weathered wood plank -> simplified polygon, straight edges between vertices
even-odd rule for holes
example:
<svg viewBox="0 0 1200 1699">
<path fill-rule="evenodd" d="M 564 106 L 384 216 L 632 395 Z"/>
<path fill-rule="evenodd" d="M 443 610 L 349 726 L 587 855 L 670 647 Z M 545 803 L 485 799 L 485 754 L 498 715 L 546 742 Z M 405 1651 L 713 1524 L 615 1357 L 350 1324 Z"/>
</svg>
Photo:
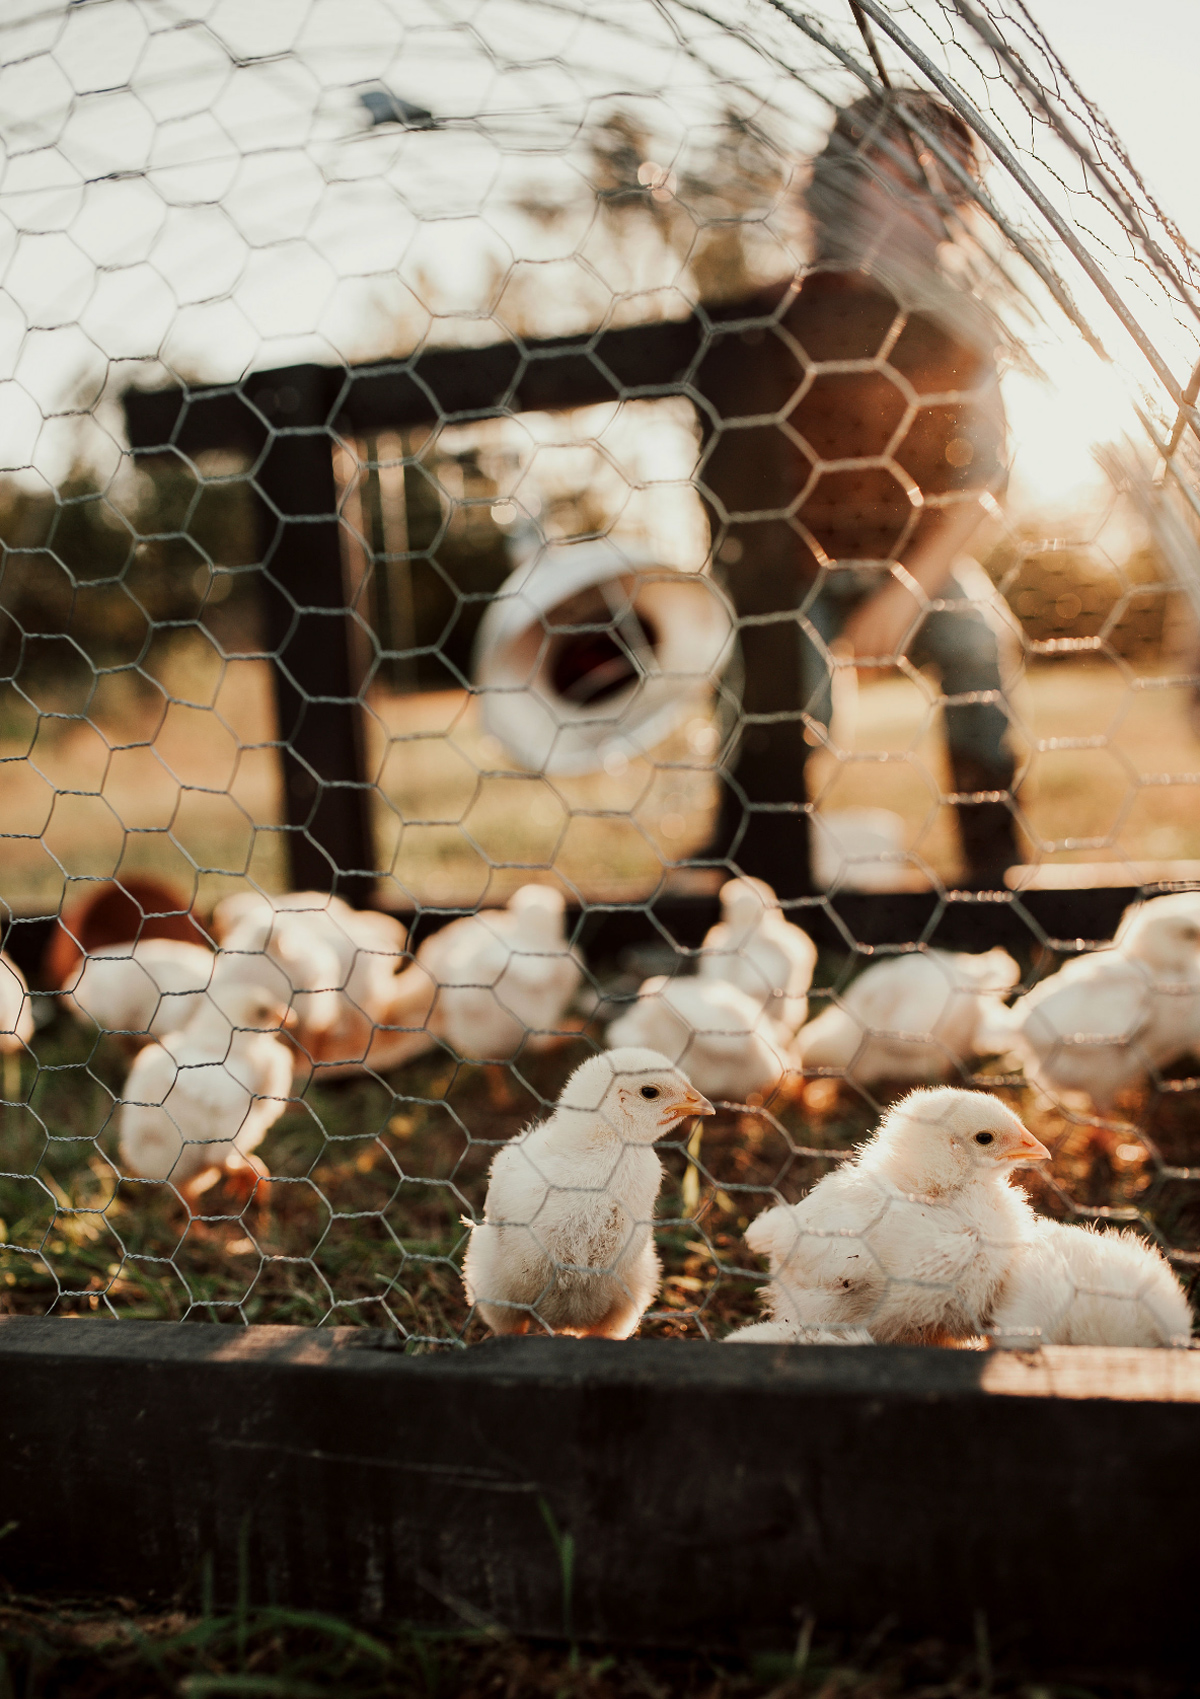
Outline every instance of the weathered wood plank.
<svg viewBox="0 0 1200 1699">
<path fill-rule="evenodd" d="M 829 1625 L 869 1628 L 893 1613 L 907 1631 L 969 1637 L 981 1609 L 994 1637 L 1016 1635 L 1028 1655 L 1163 1666 L 1191 1656 L 1190 1560 L 1200 1496 L 1194 1464 L 1200 1433 L 1200 1357 L 1187 1354 L 1047 1351 L 1032 1357 L 932 1350 L 727 1347 L 658 1342 L 514 1341 L 422 1358 L 408 1357 L 371 1332 L 8 1319 L 0 1323 L 0 1496 L 15 1529 L 2 1554 L 5 1573 L 17 1586 L 115 1592 L 159 1600 L 195 1586 L 207 1555 L 222 1600 L 235 1594 L 239 1543 L 248 1542 L 252 1596 L 379 1619 L 447 1620 L 464 1608 L 524 1634 L 563 1634 L 562 1570 L 542 1510 L 576 1541 L 572 1628 L 582 1638 L 628 1644 L 746 1646 L 792 1643 L 802 1609 Z M 1136 1577 L 1113 1584 L 1124 1563 L 1136 1545 Z"/>
</svg>

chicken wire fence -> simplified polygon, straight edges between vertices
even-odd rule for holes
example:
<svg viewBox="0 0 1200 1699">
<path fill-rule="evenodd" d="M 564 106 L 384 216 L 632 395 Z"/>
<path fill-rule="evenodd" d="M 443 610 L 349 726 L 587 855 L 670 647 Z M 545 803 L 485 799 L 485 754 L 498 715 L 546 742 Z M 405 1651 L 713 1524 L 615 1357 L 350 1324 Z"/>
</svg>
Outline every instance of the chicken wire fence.
<svg viewBox="0 0 1200 1699">
<path fill-rule="evenodd" d="M 525 1326 L 571 1325 L 548 1295 L 614 1266 L 642 1333 L 715 1338 L 758 1316 L 765 1257 L 790 1255 L 763 1213 L 836 1174 L 891 1100 L 917 1082 L 992 1087 L 1043 1154 L 1021 1183 L 1046 1218 L 1131 1224 L 1187 1278 L 1197 1253 L 1192 1045 L 1200 1020 L 1197 782 L 1196 257 L 1019 0 L 829 5 L 301 0 L 269 9 L 103 1 L 9 13 L 0 25 L 4 245 L 0 625 L 4 778 L 0 894 L 9 921 L 0 1262 L 8 1311 L 389 1324 L 415 1344 L 469 1341 L 509 1322 L 462 1271 L 494 1159 L 605 1044 L 662 1051 L 717 1113 L 660 1124 L 645 1194 L 534 1162 L 545 1199 L 579 1192 L 610 1238 L 535 1242 L 550 1263 L 509 1309 Z M 1021 449 L 1049 437 L 1097 468 L 1083 496 L 1031 495 Z M 952 1337 L 988 1328 L 1000 1271 L 952 1324 L 910 1317 L 879 1337 Z M 1130 1270 L 1077 1276 L 1095 1289 L 1177 1290 L 1134 1246 Z M 856 1309 L 806 1319 L 870 1324 L 877 1288 Z M 1181 1333 L 1168 1291 L 1159 1335 Z"/>
</svg>

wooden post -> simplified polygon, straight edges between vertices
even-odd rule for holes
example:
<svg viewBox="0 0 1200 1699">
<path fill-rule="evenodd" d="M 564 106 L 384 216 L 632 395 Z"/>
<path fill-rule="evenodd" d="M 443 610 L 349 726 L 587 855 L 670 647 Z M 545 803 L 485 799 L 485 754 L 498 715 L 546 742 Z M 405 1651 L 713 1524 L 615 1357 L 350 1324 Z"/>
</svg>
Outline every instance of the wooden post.
<svg viewBox="0 0 1200 1699">
<path fill-rule="evenodd" d="M 355 618 L 347 603 L 333 466 L 331 419 L 344 377 L 337 371 L 310 364 L 249 381 L 250 398 L 271 428 L 253 475 L 258 505 L 265 638 L 273 665 L 292 887 L 334 891 L 356 903 L 368 900 L 376 876 L 370 813 L 370 789 L 364 766 L 362 715 L 363 677 Z"/>
<path fill-rule="evenodd" d="M 777 422 L 797 381 L 788 377 L 795 358 L 768 326 L 770 308 L 762 307 L 757 322 L 714 328 L 697 372 L 705 446 L 700 481 L 708 506 L 718 565 L 739 618 L 739 639 L 743 676 L 741 737 L 731 766 L 722 775 L 721 807 L 714 849 L 743 873 L 765 879 L 783 900 L 813 895 L 805 773 L 808 750 L 802 711 L 798 576 L 799 538 L 783 512 L 795 494 L 795 453 Z"/>
</svg>

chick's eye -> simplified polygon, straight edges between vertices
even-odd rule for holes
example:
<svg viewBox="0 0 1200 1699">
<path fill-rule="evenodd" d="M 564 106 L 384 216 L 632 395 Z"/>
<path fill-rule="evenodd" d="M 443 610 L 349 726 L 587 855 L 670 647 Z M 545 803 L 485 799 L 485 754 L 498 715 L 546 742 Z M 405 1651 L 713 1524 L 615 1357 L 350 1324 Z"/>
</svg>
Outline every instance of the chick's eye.
<svg viewBox="0 0 1200 1699">
<path fill-rule="evenodd" d="M 986 1146 L 992 1143 L 994 1139 L 994 1135 L 989 1132 L 980 1132 L 975 1135 L 975 1142 L 980 1145 Z"/>
<path fill-rule="evenodd" d="M 659 1088 L 649 1085 L 641 1087 L 641 1095 L 644 1099 L 651 1100 L 657 1099 L 659 1095 Z"/>
</svg>

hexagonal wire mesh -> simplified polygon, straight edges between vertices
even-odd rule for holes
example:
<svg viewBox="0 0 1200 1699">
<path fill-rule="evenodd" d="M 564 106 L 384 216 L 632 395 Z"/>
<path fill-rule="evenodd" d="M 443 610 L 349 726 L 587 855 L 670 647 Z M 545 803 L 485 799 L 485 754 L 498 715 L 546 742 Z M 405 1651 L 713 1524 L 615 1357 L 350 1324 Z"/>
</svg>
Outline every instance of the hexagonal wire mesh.
<svg viewBox="0 0 1200 1699">
<path fill-rule="evenodd" d="M 834 1171 L 900 1088 L 930 1078 L 995 1086 L 1054 1155 L 1026 1186 L 1048 1216 L 1136 1222 L 1186 1273 L 1197 1255 L 1196 1106 L 1187 1072 L 1198 971 L 1192 921 L 1176 916 L 1175 959 L 1108 945 L 1123 904 L 1195 874 L 1196 378 L 1195 258 L 1018 0 L 924 0 L 912 7 L 549 0 L 170 8 L 108 0 L 3 20 L 3 742 L 6 800 L 0 867 L 10 950 L 42 996 L 11 998 L 3 1112 L 3 1299 L 9 1310 L 386 1323 L 419 1344 L 481 1337 L 461 1268 L 493 1158 L 612 1035 L 668 1050 L 720 1110 L 700 1131 L 678 1116 L 627 1196 L 621 1130 L 598 1179 L 556 1170 L 531 1215 L 582 1196 L 570 1239 L 540 1238 L 515 1300 L 522 1325 L 568 1325 L 575 1263 L 610 1265 L 645 1333 L 715 1337 L 756 1314 L 763 1267 L 742 1239 L 752 1217 Z M 1086 449 L 1108 373 L 1139 436 L 1104 448 L 1109 484 L 1068 518 L 1005 495 L 1019 387 Z M 731 874 L 761 877 L 821 949 L 733 907 L 723 948 L 699 949 Z M 1101 1009 L 1069 981 L 1014 1014 L 1002 1000 L 1094 949 Z M 953 1333 L 988 1324 L 982 1300 Z"/>
</svg>

